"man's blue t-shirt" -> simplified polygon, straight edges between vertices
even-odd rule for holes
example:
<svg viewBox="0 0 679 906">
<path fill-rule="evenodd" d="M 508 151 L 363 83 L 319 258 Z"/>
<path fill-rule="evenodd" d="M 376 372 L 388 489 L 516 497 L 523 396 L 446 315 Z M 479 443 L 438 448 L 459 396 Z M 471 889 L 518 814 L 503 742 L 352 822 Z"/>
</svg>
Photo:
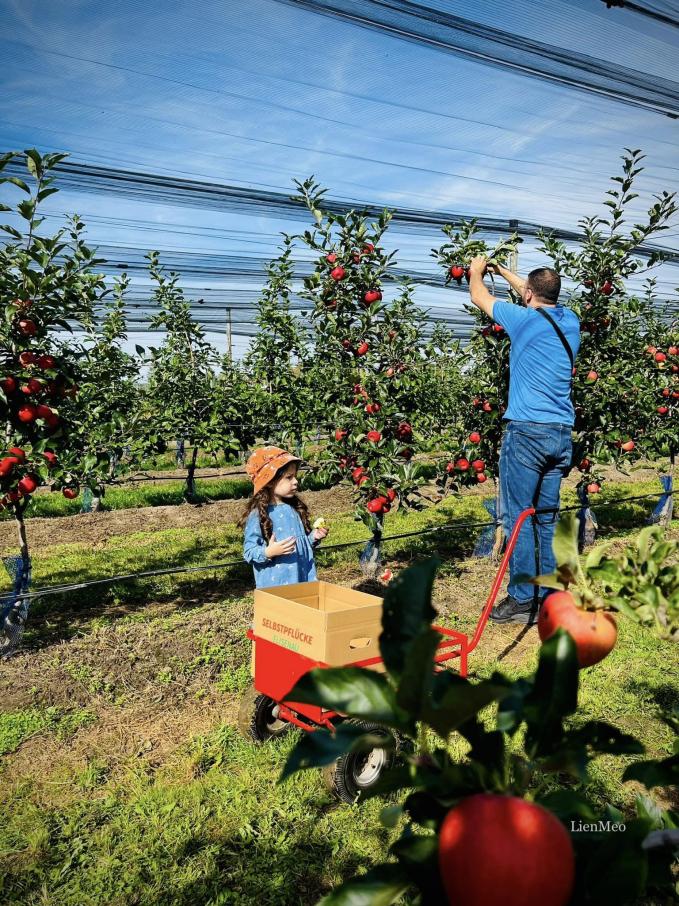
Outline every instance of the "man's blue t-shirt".
<svg viewBox="0 0 679 906">
<path fill-rule="evenodd" d="M 554 328 L 536 310 L 512 303 L 495 301 L 493 308 L 493 319 L 505 329 L 510 339 L 510 376 L 509 403 L 503 418 L 514 420 L 572 425 L 574 421 L 574 411 L 570 398 L 571 365 L 566 351 Z M 580 344 L 579 320 L 574 312 L 560 305 L 544 309 L 564 333 L 575 358 Z"/>
</svg>

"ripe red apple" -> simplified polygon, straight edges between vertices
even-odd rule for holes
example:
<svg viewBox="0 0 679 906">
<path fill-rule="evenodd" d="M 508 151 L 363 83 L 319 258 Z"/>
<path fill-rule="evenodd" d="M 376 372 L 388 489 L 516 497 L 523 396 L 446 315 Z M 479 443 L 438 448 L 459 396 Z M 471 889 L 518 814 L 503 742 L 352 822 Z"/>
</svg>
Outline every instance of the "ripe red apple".
<svg viewBox="0 0 679 906">
<path fill-rule="evenodd" d="M 563 627 L 573 638 L 576 644 L 579 667 L 586 667 L 597 663 L 609 654 L 617 640 L 617 625 L 612 615 L 602 611 L 586 611 L 577 606 L 577 602 L 569 591 L 557 591 L 548 595 L 540 609 L 538 620 L 538 631 L 542 642 L 551 637 L 559 627 Z"/>
<path fill-rule="evenodd" d="M 0 381 L 0 385 L 5 393 L 8 395 L 12 394 L 16 391 L 17 387 L 17 383 L 14 377 L 9 376 Z"/>
<path fill-rule="evenodd" d="M 455 469 L 455 465 L 452 461 L 447 463 L 446 467 L 446 471 L 448 474 L 452 473 Z"/>
<path fill-rule="evenodd" d="M 29 351 L 25 351 L 19 354 L 19 361 L 22 366 L 26 366 L 36 363 L 37 358 L 34 352 Z"/>
<path fill-rule="evenodd" d="M 672 398 L 675 399 L 679 399 L 679 391 L 672 391 Z"/>
<path fill-rule="evenodd" d="M 34 475 L 24 475 L 19 481 L 17 487 L 25 495 L 29 495 L 34 492 L 38 485 L 38 481 Z"/>
<path fill-rule="evenodd" d="M 621 443 L 621 449 L 626 452 L 630 452 L 635 449 L 635 442 L 631 440 Z"/>
<path fill-rule="evenodd" d="M 390 366 L 386 371 L 386 376 L 391 378 L 394 374 L 395 373 L 394 368 Z"/>
<path fill-rule="evenodd" d="M 595 382 L 598 378 L 598 374 L 595 370 L 590 370 L 587 375 L 586 380 L 591 383 Z"/>
<path fill-rule="evenodd" d="M 645 351 L 649 354 L 654 356 L 657 351 L 657 348 L 654 346 L 651 345 L 647 346 Z"/>
<path fill-rule="evenodd" d="M 614 290 L 614 286 L 612 282 L 607 279 L 601 287 L 600 291 L 603 295 L 610 296 Z"/>
<path fill-rule="evenodd" d="M 358 356 L 362 356 L 366 354 L 370 348 L 368 343 L 364 341 L 357 347 L 356 353 Z"/>
<path fill-rule="evenodd" d="M 31 404 L 27 404 L 19 409 L 17 413 L 19 420 L 24 423 L 29 423 L 34 421 L 37 416 L 37 407 Z"/>
<path fill-rule="evenodd" d="M 413 457 L 413 450 L 407 447 L 401 450 L 398 455 L 402 458 L 409 460 Z"/>
<path fill-rule="evenodd" d="M 393 502 L 396 498 L 397 496 L 397 492 L 393 489 L 388 489 L 386 495 L 389 502 Z"/>
<path fill-rule="evenodd" d="M 579 465 L 579 469 L 584 472 L 587 471 L 591 468 L 591 461 L 587 458 L 583 458 Z"/>
<path fill-rule="evenodd" d="M 22 492 L 16 489 L 8 491 L 7 497 L 10 502 L 15 503 L 19 501 L 23 496 Z"/>
<path fill-rule="evenodd" d="M 367 508 L 369 512 L 377 514 L 382 512 L 387 504 L 387 499 L 383 496 L 379 496 L 367 502 Z"/>
<path fill-rule="evenodd" d="M 457 460 L 455 465 L 458 470 L 465 471 L 469 469 L 470 463 L 468 459 L 462 457 Z"/>
<path fill-rule="evenodd" d="M 373 252 L 375 247 L 374 246 L 371 242 L 367 242 L 363 245 L 362 252 L 364 255 L 368 255 L 372 253 Z"/>
<path fill-rule="evenodd" d="M 451 277 L 459 281 L 461 280 L 465 272 L 463 267 L 459 265 L 455 265 L 451 267 L 449 272 Z"/>
<path fill-rule="evenodd" d="M 469 440 L 471 443 L 476 444 L 480 443 L 481 439 L 481 437 L 480 433 L 476 432 L 472 432 L 469 436 Z"/>
<path fill-rule="evenodd" d="M 62 491 L 63 496 L 68 499 L 75 499 L 78 495 L 79 491 L 78 488 L 69 487 L 65 487 Z"/>
<path fill-rule="evenodd" d="M 482 483 L 484 483 L 487 479 L 487 477 L 484 472 L 478 472 L 476 476 L 477 482 Z"/>
<path fill-rule="evenodd" d="M 358 480 L 365 474 L 365 470 L 362 466 L 358 466 L 352 470 L 352 480 L 356 483 L 358 483 Z"/>
<path fill-rule="evenodd" d="M 472 404 L 474 408 L 476 408 L 482 404 L 482 401 L 477 397 L 473 400 Z"/>
<path fill-rule="evenodd" d="M 8 457 L 4 457 L 0 462 L 0 478 L 7 476 L 13 470 L 14 466 L 18 464 L 16 457 L 10 456 Z"/>
<path fill-rule="evenodd" d="M 600 485 L 596 482 L 592 482 L 587 485 L 587 492 L 590 494 L 597 494 L 600 490 Z"/>
<path fill-rule="evenodd" d="M 341 342 L 342 347 L 346 350 L 351 350 L 352 346 L 351 342 L 347 339 L 343 339 Z"/>
<path fill-rule="evenodd" d="M 56 360 L 53 356 L 49 355 L 41 355 L 37 361 L 38 366 L 43 370 L 47 370 L 54 369 L 56 365 Z"/>
<path fill-rule="evenodd" d="M 325 300 L 325 305 L 327 309 L 334 310 L 337 306 L 337 300 L 335 299 Z"/>
<path fill-rule="evenodd" d="M 382 436 L 380 432 L 376 430 L 372 430 L 366 433 L 366 438 L 372 443 L 376 443 L 380 441 Z"/>
<path fill-rule="evenodd" d="M 662 395 L 665 397 L 669 397 L 671 392 L 669 388 L 664 388 L 662 391 Z"/>
<path fill-rule="evenodd" d="M 18 323 L 20 332 L 26 336 L 34 336 L 36 332 L 36 326 L 35 322 L 30 319 L 21 319 Z"/>
<path fill-rule="evenodd" d="M 393 330 L 388 331 L 388 335 L 389 339 L 395 339 L 397 335 L 397 331 Z"/>
<path fill-rule="evenodd" d="M 396 436 L 399 440 L 406 441 L 410 440 L 412 437 L 412 427 L 409 423 L 405 421 L 398 424 L 395 432 Z"/>
<path fill-rule="evenodd" d="M 587 288 L 592 288 L 594 284 L 592 279 L 587 278 L 583 280 L 583 285 Z"/>
<path fill-rule="evenodd" d="M 359 264 L 361 256 L 359 252 L 354 252 L 352 255 L 352 260 L 354 264 Z"/>
<path fill-rule="evenodd" d="M 658 414 L 663 415 L 663 416 L 667 414 L 669 410 L 667 406 L 658 406 L 656 410 Z"/>
<path fill-rule="evenodd" d="M 672 373 L 679 373 L 679 365 L 675 364 L 673 364 L 672 363 L 671 368 Z"/>
<path fill-rule="evenodd" d="M 43 382 L 35 378 L 30 378 L 27 385 L 31 393 L 38 394 L 44 387 Z"/>
<path fill-rule="evenodd" d="M 485 469 L 485 462 L 479 459 L 475 459 L 477 460 L 472 461 L 471 465 L 474 470 L 478 472 L 483 472 Z"/>
<path fill-rule="evenodd" d="M 493 331 L 498 334 L 503 332 L 505 328 L 501 325 L 497 323 L 495 323 L 492 328 Z"/>
<path fill-rule="evenodd" d="M 345 276 L 346 272 L 344 268 L 340 266 L 336 266 L 330 273 L 330 275 L 333 280 L 338 281 L 342 280 Z"/>
<path fill-rule="evenodd" d="M 333 264 L 337 261 L 337 257 L 336 253 L 332 252 L 327 255 L 326 256 L 326 260 L 329 264 Z"/>
<path fill-rule="evenodd" d="M 679 347 L 674 345 L 668 348 L 668 354 L 674 356 L 679 355 Z"/>
<path fill-rule="evenodd" d="M 47 462 L 49 468 L 56 466 L 58 463 L 58 458 L 54 452 L 50 450 L 46 450 L 43 452 L 43 456 Z"/>
<path fill-rule="evenodd" d="M 382 299 L 382 293 L 378 290 L 369 290 L 364 293 L 363 300 L 367 305 L 373 304 L 373 303 Z"/>
<path fill-rule="evenodd" d="M 342 441 L 348 434 L 348 430 L 338 428 L 335 432 L 335 440 L 338 442 Z"/>
<path fill-rule="evenodd" d="M 541 806 L 517 797 L 487 793 L 480 793 L 465 798 L 448 812 L 440 828 L 438 856 L 440 874 L 449 903 L 461 906 L 492 906 L 501 902 L 503 906 L 566 906 L 571 897 L 575 873 L 575 857 L 569 834 L 554 814 Z"/>
<path fill-rule="evenodd" d="M 491 412 L 493 407 L 492 406 L 489 401 L 485 401 L 482 407 L 483 411 L 487 412 Z"/>
<path fill-rule="evenodd" d="M 654 357 L 656 362 L 664 362 L 667 358 L 666 354 L 660 351 L 656 352 Z"/>
<path fill-rule="evenodd" d="M 491 332 L 491 328 L 488 326 L 482 329 L 481 333 L 482 337 L 486 338 L 487 337 L 489 336 Z"/>
</svg>

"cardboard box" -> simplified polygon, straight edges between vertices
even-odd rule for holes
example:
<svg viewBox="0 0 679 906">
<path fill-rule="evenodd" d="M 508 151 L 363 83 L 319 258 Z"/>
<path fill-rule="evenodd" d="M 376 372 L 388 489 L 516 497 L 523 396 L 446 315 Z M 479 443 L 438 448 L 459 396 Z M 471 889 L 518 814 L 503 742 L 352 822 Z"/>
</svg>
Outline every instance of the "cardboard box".
<svg viewBox="0 0 679 906">
<path fill-rule="evenodd" d="M 255 590 L 254 624 L 255 635 L 311 659 L 333 666 L 341 666 L 379 656 L 378 638 L 380 634 L 383 602 L 381 598 L 322 581 L 317 581 Z"/>
</svg>

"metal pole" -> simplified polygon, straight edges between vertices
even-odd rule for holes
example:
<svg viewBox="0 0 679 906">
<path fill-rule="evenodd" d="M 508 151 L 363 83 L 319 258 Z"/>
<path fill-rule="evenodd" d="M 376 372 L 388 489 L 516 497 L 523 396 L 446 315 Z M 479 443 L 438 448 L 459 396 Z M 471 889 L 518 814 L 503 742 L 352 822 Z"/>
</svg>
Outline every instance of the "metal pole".
<svg viewBox="0 0 679 906">
<path fill-rule="evenodd" d="M 512 272 L 517 273 L 518 271 L 518 247 L 515 248 L 510 257 L 509 268 Z M 518 220 L 509 220 L 509 231 L 518 233 L 519 224 Z"/>
<path fill-rule="evenodd" d="M 231 308 L 229 306 L 226 310 L 227 314 L 227 342 L 228 358 L 231 363 L 233 359 L 232 342 L 232 319 Z"/>
</svg>

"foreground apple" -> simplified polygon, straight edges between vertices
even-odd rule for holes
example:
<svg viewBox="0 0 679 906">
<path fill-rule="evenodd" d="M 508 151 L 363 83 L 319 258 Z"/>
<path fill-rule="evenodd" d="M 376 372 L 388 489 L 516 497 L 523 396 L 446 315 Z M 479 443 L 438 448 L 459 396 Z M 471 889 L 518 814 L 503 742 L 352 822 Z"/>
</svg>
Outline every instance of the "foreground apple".
<svg viewBox="0 0 679 906">
<path fill-rule="evenodd" d="M 500 903 L 504 906 L 565 906 L 569 901 L 574 883 L 575 861 L 571 840 L 565 828 L 553 814 L 541 806 L 516 797 L 483 793 L 466 798 L 447 813 L 439 833 L 439 869 L 449 903 L 461 906 L 492 906 Z"/>
<path fill-rule="evenodd" d="M 564 628 L 572 637 L 576 645 L 579 667 L 586 667 L 596 664 L 608 655 L 615 645 L 617 638 L 617 627 L 614 617 L 609 613 L 602 611 L 587 611 L 580 608 L 572 594 L 567 591 L 558 591 L 548 595 L 541 608 L 538 619 L 538 631 L 541 641 L 545 641 L 553 635 L 559 627 Z"/>
</svg>

